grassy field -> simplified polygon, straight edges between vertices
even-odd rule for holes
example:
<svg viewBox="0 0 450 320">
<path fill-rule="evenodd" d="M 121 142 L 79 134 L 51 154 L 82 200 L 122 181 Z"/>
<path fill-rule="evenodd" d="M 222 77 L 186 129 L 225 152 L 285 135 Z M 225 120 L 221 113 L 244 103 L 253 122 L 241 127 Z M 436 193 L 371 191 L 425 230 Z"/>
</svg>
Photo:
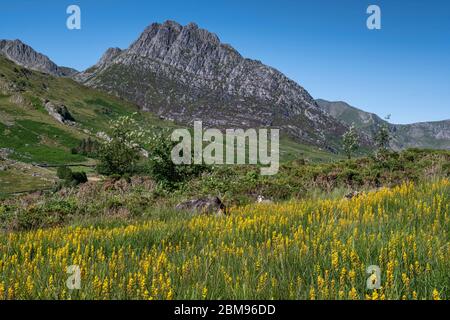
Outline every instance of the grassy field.
<svg viewBox="0 0 450 320">
<path fill-rule="evenodd" d="M 122 220 L 107 221 L 94 226 L 90 224 L 24 232 L 0 234 L 0 298 L 13 299 L 241 299 L 448 299 L 450 295 L 449 280 L 449 209 L 450 183 L 447 178 L 436 181 L 417 185 L 406 183 L 391 189 L 384 188 L 352 199 L 308 199 L 277 204 L 253 205 L 233 208 L 227 217 L 193 216 L 178 212 L 156 213 L 129 224 Z M 66 267 L 77 264 L 81 270 L 81 289 L 69 290 L 66 286 Z M 366 282 L 369 276 L 365 271 L 370 264 L 380 267 L 381 288 L 377 290 L 366 289 Z M 375 283 L 376 279 L 372 275 L 370 281 Z"/>
</svg>

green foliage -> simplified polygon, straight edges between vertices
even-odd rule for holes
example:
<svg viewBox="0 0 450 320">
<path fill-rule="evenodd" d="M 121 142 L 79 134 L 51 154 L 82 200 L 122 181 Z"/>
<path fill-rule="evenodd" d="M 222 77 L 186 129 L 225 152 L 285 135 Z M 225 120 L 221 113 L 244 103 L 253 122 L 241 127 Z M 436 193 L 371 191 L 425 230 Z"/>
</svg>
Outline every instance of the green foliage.
<svg viewBox="0 0 450 320">
<path fill-rule="evenodd" d="M 87 176 L 85 172 L 73 172 L 72 175 L 72 180 L 76 182 L 76 184 L 84 183 L 88 181 Z"/>
<path fill-rule="evenodd" d="M 89 137 L 87 139 L 83 139 L 78 146 L 71 149 L 72 154 L 79 154 L 85 156 L 87 156 L 93 158 L 97 157 L 98 151 L 100 147 L 100 146 L 99 142 Z"/>
<path fill-rule="evenodd" d="M 57 176 L 59 179 L 66 180 L 71 180 L 72 178 L 72 173 L 71 169 L 65 166 L 60 166 L 62 167 L 58 167 L 57 172 Z"/>
<path fill-rule="evenodd" d="M 0 226 L 15 230 L 25 230 L 56 226 L 66 222 L 76 209 L 76 204 L 73 200 L 55 199 L 49 199 L 42 204 L 35 205 L 25 208 L 19 208 L 11 206 L 4 206 L 2 210 L 0 210 Z"/>
<path fill-rule="evenodd" d="M 391 135 L 389 131 L 388 124 L 384 123 L 378 127 L 378 130 L 375 136 L 375 141 L 377 148 L 379 152 L 385 152 L 389 147 L 389 143 L 391 139 Z"/>
<path fill-rule="evenodd" d="M 66 185 L 76 185 L 87 182 L 88 181 L 87 176 L 85 172 L 74 172 L 69 168 L 65 166 L 64 166 L 57 168 L 57 175 L 59 179 L 64 180 Z"/>
<path fill-rule="evenodd" d="M 444 177 L 449 174 L 450 151 L 435 151 L 414 149 L 400 153 L 386 152 L 386 161 L 381 162 L 374 157 L 362 158 L 322 164 L 312 163 L 306 164 L 295 161 L 282 164 L 278 174 L 273 176 L 261 176 L 258 168 L 246 165 L 214 166 L 204 171 L 182 175 L 186 179 L 178 182 L 168 182 L 164 175 L 161 181 L 143 176 L 134 176 L 126 179 L 119 175 L 102 183 L 86 185 L 84 188 L 61 194 L 57 193 L 36 199 L 40 209 L 36 212 L 18 198 L 16 206 L 3 205 L 3 214 L 14 220 L 15 215 L 21 216 L 21 221 L 33 220 L 35 222 L 21 222 L 21 226 L 48 226 L 60 221 L 73 221 L 102 219 L 111 220 L 111 216 L 119 219 L 134 218 L 153 215 L 158 208 L 170 208 L 179 202 L 189 199 L 210 195 L 217 195 L 229 206 L 254 203 L 259 194 L 274 201 L 284 201 L 292 199 L 317 198 L 341 198 L 351 190 L 372 190 L 382 186 L 393 187 L 406 181 L 421 182 Z M 64 177 L 68 176 L 68 170 L 60 169 L 59 176 Z M 65 214 L 66 203 L 72 204 L 70 214 Z M 52 220 L 49 212 L 57 212 L 59 218 Z M 64 183 L 66 188 L 72 188 L 77 182 Z M 40 213 L 48 217 L 38 221 Z M 5 228 L 14 228 L 5 221 Z M 31 217 L 27 217 L 28 209 Z"/>
<path fill-rule="evenodd" d="M 98 172 L 105 175 L 131 175 L 135 173 L 137 169 L 137 164 L 140 157 L 141 148 L 143 144 L 145 134 L 139 127 L 137 123 L 132 116 L 122 116 L 115 120 L 111 120 L 111 129 L 108 138 L 101 143 L 98 154 L 99 162 L 97 168 Z"/>
<path fill-rule="evenodd" d="M 450 162 L 446 163 L 445 163 L 442 168 L 444 173 L 445 173 L 446 176 L 450 177 Z"/>
<path fill-rule="evenodd" d="M 174 164 L 171 157 L 172 148 L 178 143 L 170 140 L 170 134 L 168 130 L 162 130 L 152 134 L 149 140 L 150 141 L 148 146 L 149 152 L 147 163 L 147 171 L 151 177 L 169 187 L 173 187 L 174 184 L 182 182 L 189 178 L 196 176 L 207 169 L 207 166 L 203 165 Z"/>
<path fill-rule="evenodd" d="M 353 152 L 357 150 L 358 146 L 358 135 L 354 126 L 355 125 L 351 125 L 349 129 L 343 136 L 343 148 L 349 160 L 350 159 Z"/>
</svg>

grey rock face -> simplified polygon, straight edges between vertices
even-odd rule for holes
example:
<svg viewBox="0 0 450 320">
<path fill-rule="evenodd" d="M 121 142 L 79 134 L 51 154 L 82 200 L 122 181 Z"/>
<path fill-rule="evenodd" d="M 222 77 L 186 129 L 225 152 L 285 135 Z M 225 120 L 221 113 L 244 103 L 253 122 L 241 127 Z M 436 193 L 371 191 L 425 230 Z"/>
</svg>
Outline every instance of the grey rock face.
<svg viewBox="0 0 450 320">
<path fill-rule="evenodd" d="M 403 125 L 399 124 L 390 124 L 391 132 L 392 130 L 394 139 L 393 138 L 392 146 L 397 149 L 401 149 L 409 147 L 430 148 L 450 150 L 450 120 L 445 120 L 443 121 L 423 122 Z"/>
<path fill-rule="evenodd" d="M 195 213 L 206 214 L 212 214 L 221 215 L 226 214 L 226 207 L 218 197 L 208 197 L 204 198 L 195 199 L 179 203 L 176 207 L 177 210 L 181 210 L 190 211 Z"/>
<path fill-rule="evenodd" d="M 109 49 L 97 64 L 77 76 L 77 80 L 134 102 L 146 110 L 152 111 L 167 119 L 189 124 L 196 120 L 202 120 L 206 126 L 238 128 L 269 126 L 282 128 L 282 133 L 287 133 L 302 141 L 321 146 L 328 146 L 334 137 L 345 132 L 345 126 L 321 110 L 306 90 L 280 72 L 258 61 L 244 58 L 230 45 L 221 43 L 217 35 L 200 28 L 194 23 L 183 26 L 173 21 L 167 21 L 162 24 L 154 23 L 147 27 L 135 42 L 126 50 Z"/>
<path fill-rule="evenodd" d="M 91 77 L 95 75 L 98 70 L 103 68 L 103 69 L 109 66 L 114 60 L 122 51 L 120 48 L 109 48 L 103 55 L 99 61 L 93 66 L 81 73 L 76 74 L 71 77 L 80 82 L 84 82 Z"/>
<path fill-rule="evenodd" d="M 71 125 L 75 125 L 75 120 L 72 116 L 65 105 L 55 105 L 51 102 L 47 100 L 47 101 L 44 102 L 44 106 L 47 111 L 54 119 L 63 124 Z"/>
<path fill-rule="evenodd" d="M 59 67 L 46 56 L 35 51 L 34 49 L 18 40 L 0 40 L 0 54 L 20 65 L 26 68 L 50 74 L 56 76 L 66 77 L 73 76 L 77 71 L 71 68 L 63 67 Z"/>
</svg>

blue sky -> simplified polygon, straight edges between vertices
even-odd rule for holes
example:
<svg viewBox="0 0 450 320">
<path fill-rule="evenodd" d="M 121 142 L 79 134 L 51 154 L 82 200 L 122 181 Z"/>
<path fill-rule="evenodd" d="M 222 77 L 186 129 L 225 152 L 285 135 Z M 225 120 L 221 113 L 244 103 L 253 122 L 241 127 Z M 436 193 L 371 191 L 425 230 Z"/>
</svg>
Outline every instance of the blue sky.
<svg viewBox="0 0 450 320">
<path fill-rule="evenodd" d="M 152 22 L 160 22 L 170 19 L 185 24 L 192 21 L 218 35 L 222 41 L 230 44 L 246 57 L 257 59 L 278 69 L 307 89 L 314 98 L 345 101 L 355 106 L 382 116 L 392 113 L 391 122 L 402 123 L 450 119 L 450 1 L 400 0 L 391 1 L 339 0 L 173 0 L 169 1 L 109 0 L 2 0 L 0 4 L 0 39 L 20 39 L 37 50 L 47 55 L 58 64 L 73 67 L 82 70 L 95 63 L 107 48 L 115 46 L 126 48 Z M 82 30 L 67 30 L 66 25 L 66 7 L 72 3 L 81 7 Z M 366 10 L 369 4 L 377 4 L 381 7 L 382 30 L 368 30 L 366 26 Z"/>
</svg>

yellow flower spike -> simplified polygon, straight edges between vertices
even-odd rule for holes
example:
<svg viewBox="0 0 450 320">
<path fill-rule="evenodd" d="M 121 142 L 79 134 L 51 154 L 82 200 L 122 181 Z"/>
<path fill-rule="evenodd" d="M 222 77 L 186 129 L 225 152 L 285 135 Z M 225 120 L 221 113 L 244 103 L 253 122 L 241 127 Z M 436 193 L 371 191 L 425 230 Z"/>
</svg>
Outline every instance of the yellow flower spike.
<svg viewBox="0 0 450 320">
<path fill-rule="evenodd" d="M 207 297 L 208 291 L 207 287 L 204 287 L 202 291 L 202 298 L 204 301 Z"/>
<path fill-rule="evenodd" d="M 315 300 L 316 298 L 315 289 L 312 287 L 311 286 L 309 293 L 309 299 L 311 300 Z"/>
<path fill-rule="evenodd" d="M 359 298 L 358 294 L 355 288 L 353 286 L 352 288 L 349 292 L 348 296 L 350 300 L 358 300 Z"/>
<path fill-rule="evenodd" d="M 441 300 L 439 292 L 437 289 L 434 289 L 432 293 L 432 296 L 433 300 Z"/>
</svg>

